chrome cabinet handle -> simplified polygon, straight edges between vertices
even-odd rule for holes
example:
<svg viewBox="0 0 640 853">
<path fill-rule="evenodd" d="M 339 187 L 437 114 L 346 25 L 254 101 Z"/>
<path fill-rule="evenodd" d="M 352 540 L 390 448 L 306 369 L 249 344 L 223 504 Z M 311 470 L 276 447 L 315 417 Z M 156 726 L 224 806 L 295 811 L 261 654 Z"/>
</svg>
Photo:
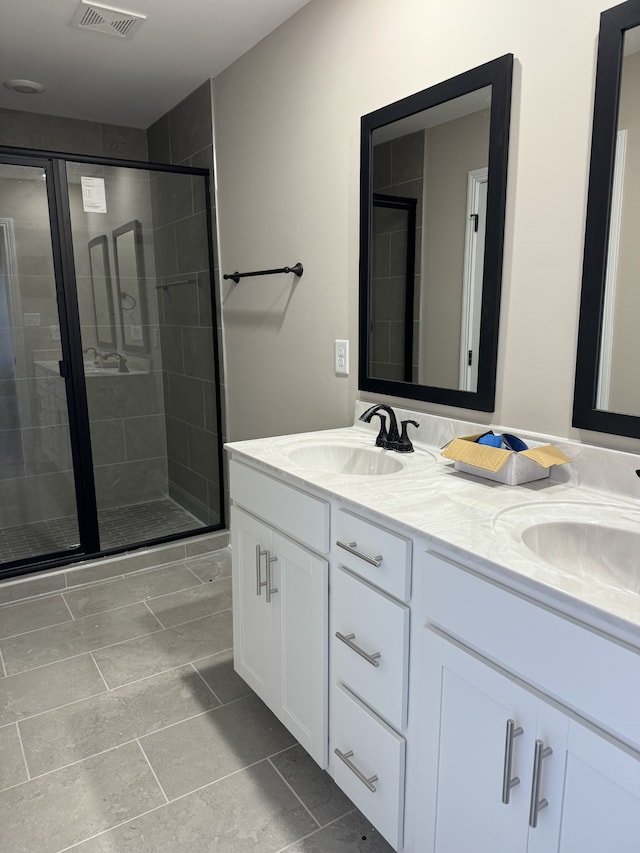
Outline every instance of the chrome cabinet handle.
<svg viewBox="0 0 640 853">
<path fill-rule="evenodd" d="M 267 582 L 261 580 L 261 566 L 260 568 L 261 557 L 269 553 L 265 550 L 261 550 L 260 544 L 256 544 L 256 595 L 260 596 L 262 587 L 267 586 Z"/>
<path fill-rule="evenodd" d="M 381 655 L 379 652 L 369 654 L 353 642 L 355 638 L 355 634 L 352 633 L 345 635 L 340 632 L 335 633 L 336 638 L 342 642 L 373 666 L 378 668 Z"/>
<path fill-rule="evenodd" d="M 356 776 L 371 792 L 376 792 L 376 787 L 372 784 L 378 780 L 378 775 L 374 775 L 370 777 L 366 777 L 350 760 L 354 754 L 352 750 L 346 752 L 346 753 L 335 747 L 334 752 L 337 756 Z"/>
<path fill-rule="evenodd" d="M 537 827 L 539 812 L 549 805 L 547 798 L 540 798 L 540 794 L 542 770 L 542 763 L 543 759 L 551 755 L 553 751 L 551 747 L 544 747 L 544 742 L 540 739 L 536 739 L 535 744 L 531 796 L 529 818 L 529 825 L 532 829 Z"/>
<path fill-rule="evenodd" d="M 354 541 L 347 543 L 337 540 L 336 545 L 349 553 L 362 559 L 377 568 L 379 568 L 383 560 L 382 554 L 375 557 L 370 557 L 357 550 L 357 542 Z"/>
<path fill-rule="evenodd" d="M 510 790 L 521 782 L 518 776 L 511 777 L 513 756 L 513 743 L 515 738 L 523 734 L 523 729 L 521 726 L 515 727 L 515 721 L 509 718 L 506 723 L 506 729 L 503 772 L 502 797 L 502 803 L 508 805 L 510 801 Z"/>
<path fill-rule="evenodd" d="M 266 554 L 266 599 L 267 603 L 271 603 L 271 598 L 273 594 L 278 592 L 278 588 L 272 588 L 271 564 L 277 561 L 278 557 L 271 556 L 271 551 L 267 549 Z"/>
</svg>

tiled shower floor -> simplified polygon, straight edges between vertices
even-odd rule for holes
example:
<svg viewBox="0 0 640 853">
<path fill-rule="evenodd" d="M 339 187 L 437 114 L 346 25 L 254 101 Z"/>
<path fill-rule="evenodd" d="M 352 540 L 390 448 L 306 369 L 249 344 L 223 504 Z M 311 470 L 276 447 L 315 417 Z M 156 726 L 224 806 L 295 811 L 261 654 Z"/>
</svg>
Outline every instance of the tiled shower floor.
<svg viewBox="0 0 640 853">
<path fill-rule="evenodd" d="M 102 550 L 106 550 L 198 529 L 205 525 L 170 498 L 150 502 L 108 509 L 98 511 Z M 78 544 L 78 530 L 76 518 L 72 516 L 8 528 L 0 529 L 0 563 L 66 550 Z"/>
<path fill-rule="evenodd" d="M 243 853 L 391 853 L 391 849 L 232 670 L 230 558 L 228 548 L 204 555 L 73 588 L 73 572 L 67 573 L 66 589 L 0 607 L 0 850 L 7 853 Z M 78 578 L 87 579 L 86 566 Z"/>
</svg>

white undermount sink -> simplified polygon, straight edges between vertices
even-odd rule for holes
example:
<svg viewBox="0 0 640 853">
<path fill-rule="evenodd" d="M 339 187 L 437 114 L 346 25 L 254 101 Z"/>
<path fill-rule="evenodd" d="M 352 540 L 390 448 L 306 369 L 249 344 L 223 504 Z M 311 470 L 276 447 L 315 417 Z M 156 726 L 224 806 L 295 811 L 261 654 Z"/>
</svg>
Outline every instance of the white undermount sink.
<svg viewBox="0 0 640 853">
<path fill-rule="evenodd" d="M 625 507 L 564 502 L 543 507 L 529 505 L 504 511 L 499 517 L 496 527 L 503 530 L 508 529 L 513 537 L 535 555 L 550 565 L 570 575 L 591 580 L 619 590 L 640 594 L 640 513 Z M 542 516 L 532 524 L 532 518 L 537 514 Z"/>
<path fill-rule="evenodd" d="M 397 473 L 403 469 L 404 465 L 402 459 L 398 454 L 378 448 L 372 447 L 353 446 L 347 443 L 317 443 L 295 447 L 288 452 L 289 459 L 297 465 L 318 471 L 341 474 L 362 475 L 384 475 Z"/>
</svg>

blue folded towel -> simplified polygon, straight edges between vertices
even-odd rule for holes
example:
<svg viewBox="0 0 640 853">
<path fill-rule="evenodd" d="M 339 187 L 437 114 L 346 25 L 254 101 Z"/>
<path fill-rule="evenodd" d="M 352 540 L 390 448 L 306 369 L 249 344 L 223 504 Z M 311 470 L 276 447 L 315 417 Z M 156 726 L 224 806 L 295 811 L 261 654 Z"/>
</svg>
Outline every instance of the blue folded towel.
<svg viewBox="0 0 640 853">
<path fill-rule="evenodd" d="M 502 445 L 502 437 L 498 435 L 490 434 L 485 434 L 478 439 L 477 442 L 479 444 L 500 448 Z"/>
</svg>

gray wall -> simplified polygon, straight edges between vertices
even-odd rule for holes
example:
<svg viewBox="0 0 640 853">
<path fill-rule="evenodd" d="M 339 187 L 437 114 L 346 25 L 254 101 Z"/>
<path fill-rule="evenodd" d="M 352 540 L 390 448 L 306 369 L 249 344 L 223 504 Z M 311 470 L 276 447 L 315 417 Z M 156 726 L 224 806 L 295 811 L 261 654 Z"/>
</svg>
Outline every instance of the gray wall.
<svg viewBox="0 0 640 853">
<path fill-rule="evenodd" d="M 137 160 L 147 160 L 147 142 L 145 130 L 130 128 L 74 119 L 0 108 L 0 145 L 56 151 L 57 152 L 123 158 Z"/>
<path fill-rule="evenodd" d="M 427 166 L 425 170 L 424 235 L 422 260 L 423 284 L 420 323 L 421 334 L 419 363 L 421 384 L 447 388 L 459 388 L 462 302 L 463 295 L 468 172 L 488 166 L 489 129 L 490 111 L 484 110 L 429 128 L 426 133 Z"/>
<path fill-rule="evenodd" d="M 213 334 L 221 335 L 221 328 L 213 329 L 208 256 L 206 252 L 206 215 L 202 181 L 195 178 L 188 187 L 180 175 L 156 173 L 152 187 L 154 195 L 156 270 L 160 283 L 193 278 L 196 282 L 158 290 L 165 406 L 169 483 L 169 494 L 207 524 L 217 524 L 220 519 L 218 448 L 220 440 L 216 415 L 221 402 L 214 380 Z M 208 168 L 211 176 L 213 222 L 216 216 L 213 195 L 213 141 L 210 81 L 206 81 L 188 97 L 150 127 L 147 132 L 149 156 L 152 162 Z"/>
</svg>

